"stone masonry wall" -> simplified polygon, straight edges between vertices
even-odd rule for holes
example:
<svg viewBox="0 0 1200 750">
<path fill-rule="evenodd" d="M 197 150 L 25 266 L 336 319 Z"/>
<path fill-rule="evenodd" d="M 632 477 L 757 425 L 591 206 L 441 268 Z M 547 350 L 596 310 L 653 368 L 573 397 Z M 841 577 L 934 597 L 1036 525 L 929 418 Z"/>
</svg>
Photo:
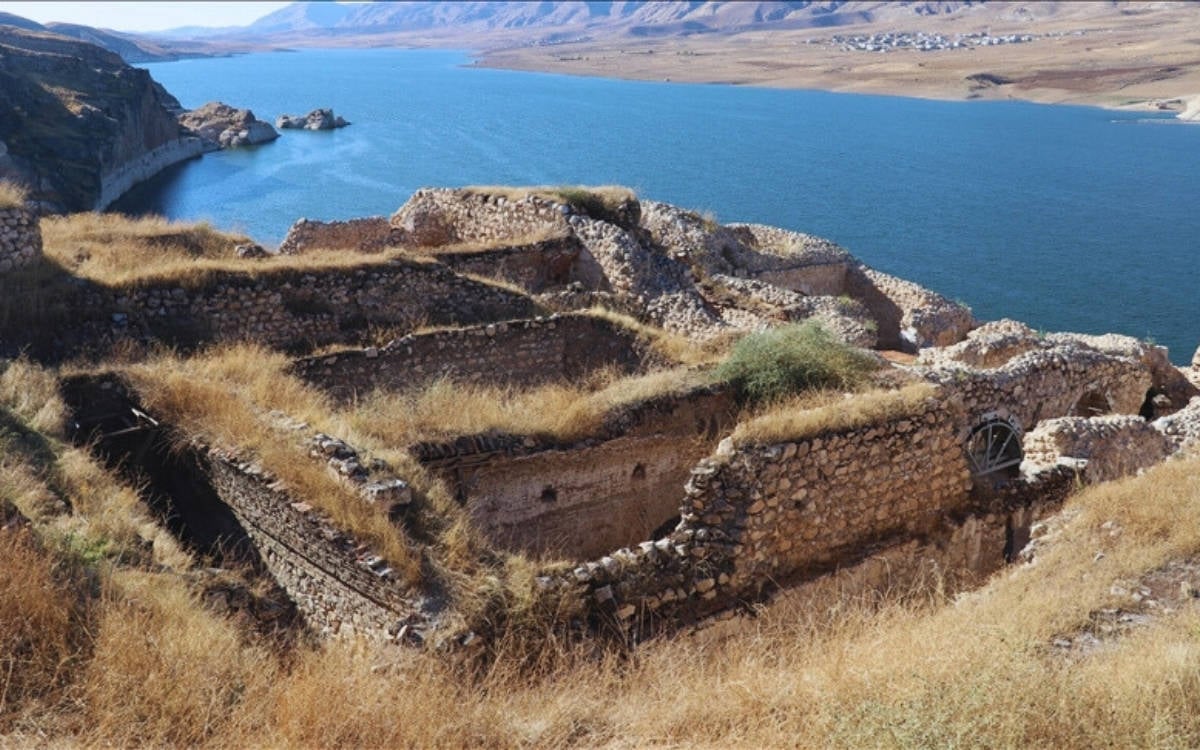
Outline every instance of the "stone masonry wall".
<svg viewBox="0 0 1200 750">
<path fill-rule="evenodd" d="M 486 243 L 523 239 L 542 234 L 562 236 L 568 233 L 568 226 L 564 217 L 569 210 L 560 204 L 535 196 L 527 196 L 514 200 L 503 196 L 449 189 L 423 189 L 417 191 L 391 218 L 391 225 L 400 230 L 404 242 L 419 246 L 431 246 L 461 243 Z"/>
<path fill-rule="evenodd" d="M 930 398 L 904 415 L 874 424 L 805 438 L 794 442 L 736 448 L 728 441 L 691 471 L 681 511 L 681 522 L 669 536 L 615 552 L 576 568 L 564 584 L 578 588 L 599 619 L 609 616 L 624 628 L 643 631 L 661 621 L 678 624 L 756 596 L 766 587 L 798 577 L 810 576 L 865 556 L 877 546 L 894 544 L 938 529 L 949 515 L 968 506 L 971 480 L 956 428 L 962 417 L 958 405 Z"/>
<path fill-rule="evenodd" d="M 1015 423 L 1020 431 L 1028 430 L 1042 420 L 1071 415 L 1085 397 L 1097 396 L 1107 403 L 1108 411 L 1119 414 L 1137 414 L 1153 381 L 1149 369 L 1137 360 L 1076 347 L 1053 347 L 1019 354 L 1000 367 L 982 369 L 949 363 L 923 370 L 924 377 L 960 397 L 968 419 L 961 425 L 964 433 L 976 425 L 984 414 L 992 414 Z"/>
<path fill-rule="evenodd" d="M 573 234 L 561 237 L 553 237 L 535 242 L 474 252 L 431 252 L 432 257 L 459 273 L 498 279 L 517 285 L 531 293 L 541 293 L 549 288 L 560 287 L 577 280 L 576 264 L 583 247 Z"/>
<path fill-rule="evenodd" d="M 192 287 L 151 283 L 123 288 L 107 288 L 94 285 L 77 287 L 76 298 L 65 302 L 72 311 L 71 325 L 46 331 L 25 327 L 0 333 L 3 350 L 29 346 L 35 349 L 102 349 L 121 339 L 160 341 L 183 347 L 222 341 L 250 341 L 276 347 L 301 350 L 326 344 L 360 342 L 371 326 L 410 330 L 423 325 L 465 325 L 488 321 L 531 317 L 539 311 L 529 298 L 506 289 L 459 276 L 441 265 L 392 261 L 359 266 L 314 270 L 270 270 L 255 274 L 218 272 Z"/>
<path fill-rule="evenodd" d="M 498 385 L 511 384 L 533 385 L 581 377 L 599 368 L 614 367 L 626 374 L 639 371 L 652 355 L 634 333 L 605 319 L 584 315 L 566 314 L 534 319 L 486 324 L 467 328 L 406 335 L 381 348 L 356 349 L 298 360 L 292 367 L 299 376 L 343 401 L 379 388 L 391 390 L 418 387 L 440 377 Z"/>
<path fill-rule="evenodd" d="M 210 478 L 222 501 L 228 505 L 255 544 L 270 573 L 298 607 L 311 627 L 321 635 L 340 637 L 362 635 L 377 641 L 394 638 L 401 620 L 416 609 L 406 596 L 402 585 L 387 568 L 372 567 L 373 558 L 352 539 L 340 533 L 304 502 L 298 502 L 256 467 L 213 452 L 210 467 Z"/>
<path fill-rule="evenodd" d="M 386 217 L 366 217 L 342 221 L 321 222 L 302 218 L 293 224 L 278 249 L 280 255 L 297 255 L 307 251 L 319 249 L 365 252 L 378 252 L 392 244 L 392 227 Z"/>
<path fill-rule="evenodd" d="M 42 256 L 42 240 L 37 217 L 31 212 L 23 208 L 0 209 L 0 274 L 27 265 Z"/>
</svg>

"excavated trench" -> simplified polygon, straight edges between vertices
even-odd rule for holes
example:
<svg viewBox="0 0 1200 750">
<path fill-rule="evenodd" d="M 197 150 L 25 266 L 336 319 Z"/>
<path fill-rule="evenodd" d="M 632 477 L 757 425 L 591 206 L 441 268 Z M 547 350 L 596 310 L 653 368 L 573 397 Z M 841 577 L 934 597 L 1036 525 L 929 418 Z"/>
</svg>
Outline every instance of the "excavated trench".
<svg viewBox="0 0 1200 750">
<path fill-rule="evenodd" d="M 147 414 L 131 399 L 122 383 L 114 376 L 65 378 L 60 391 L 71 412 L 70 435 L 75 444 L 85 445 L 111 469 L 137 489 L 142 498 L 168 530 L 191 550 L 217 566 L 247 566 L 260 574 L 264 569 L 255 547 L 233 513 L 220 499 L 209 481 L 203 458 L 196 450 L 176 444 L 170 431 Z"/>
</svg>

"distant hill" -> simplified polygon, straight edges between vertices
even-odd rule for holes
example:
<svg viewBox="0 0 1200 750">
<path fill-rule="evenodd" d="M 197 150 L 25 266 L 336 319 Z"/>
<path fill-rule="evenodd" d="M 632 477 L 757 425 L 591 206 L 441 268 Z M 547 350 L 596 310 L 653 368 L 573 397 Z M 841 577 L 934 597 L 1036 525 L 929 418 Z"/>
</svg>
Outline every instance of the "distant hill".
<svg viewBox="0 0 1200 750">
<path fill-rule="evenodd" d="M 172 110 L 180 105 L 144 70 L 128 66 L 118 55 L 93 44 L 47 31 L 0 24 L 0 178 L 13 179 L 30 187 L 31 197 L 49 211 L 69 211 L 102 208 L 133 183 L 176 161 L 198 154 L 201 145 L 183 137 Z"/>
<path fill-rule="evenodd" d="M 514 0 L 429 2 L 425 1 L 345 4 L 322 2 L 297 2 L 262 18 L 237 33 L 248 36 L 307 34 L 339 35 L 445 31 L 471 33 L 520 30 L 537 31 L 560 30 L 565 28 L 636 35 L 733 32 L 753 29 L 817 27 L 869 22 L 882 17 L 906 16 L 913 18 L 957 13 L 984 5 L 979 2 L 886 2 L 790 0 L 626 1 L 567 0 L 562 2 L 522 2 Z"/>
<path fill-rule="evenodd" d="M 203 42 L 190 40 L 187 36 L 176 39 L 170 39 L 97 28 L 79 24 L 56 22 L 42 24 L 12 13 L 0 12 L 0 27 L 6 26 L 27 31 L 51 33 L 89 43 L 114 53 L 130 64 L 171 61 L 189 57 L 203 57 L 220 55 L 244 50 L 236 48 L 211 46 Z M 233 31 L 241 32 L 241 28 L 223 29 L 224 34 Z M 196 33 L 194 38 L 198 39 L 204 35 Z M 219 34 L 223 30 L 211 30 Z"/>
</svg>

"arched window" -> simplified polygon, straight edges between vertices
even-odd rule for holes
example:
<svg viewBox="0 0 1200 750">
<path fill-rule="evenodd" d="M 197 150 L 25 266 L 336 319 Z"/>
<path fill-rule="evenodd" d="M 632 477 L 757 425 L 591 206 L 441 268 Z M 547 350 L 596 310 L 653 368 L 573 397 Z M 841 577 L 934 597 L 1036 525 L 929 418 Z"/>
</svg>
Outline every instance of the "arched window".
<svg viewBox="0 0 1200 750">
<path fill-rule="evenodd" d="M 972 430 L 966 442 L 966 453 L 972 476 L 978 478 L 986 477 L 992 479 L 1017 476 L 1023 456 L 1020 437 L 1013 425 L 1003 418 L 993 417 L 981 423 Z"/>
</svg>

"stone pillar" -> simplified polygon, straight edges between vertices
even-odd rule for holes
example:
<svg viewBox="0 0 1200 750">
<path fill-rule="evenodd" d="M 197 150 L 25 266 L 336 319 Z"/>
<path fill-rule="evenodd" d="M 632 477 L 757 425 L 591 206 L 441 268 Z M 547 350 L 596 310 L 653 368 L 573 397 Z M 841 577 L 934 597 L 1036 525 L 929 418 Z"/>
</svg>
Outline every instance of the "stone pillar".
<svg viewBox="0 0 1200 750">
<path fill-rule="evenodd" d="M 0 210 L 0 273 L 8 272 L 32 263 L 42 255 L 42 240 L 37 216 L 25 209 L 17 207 Z"/>
</svg>

